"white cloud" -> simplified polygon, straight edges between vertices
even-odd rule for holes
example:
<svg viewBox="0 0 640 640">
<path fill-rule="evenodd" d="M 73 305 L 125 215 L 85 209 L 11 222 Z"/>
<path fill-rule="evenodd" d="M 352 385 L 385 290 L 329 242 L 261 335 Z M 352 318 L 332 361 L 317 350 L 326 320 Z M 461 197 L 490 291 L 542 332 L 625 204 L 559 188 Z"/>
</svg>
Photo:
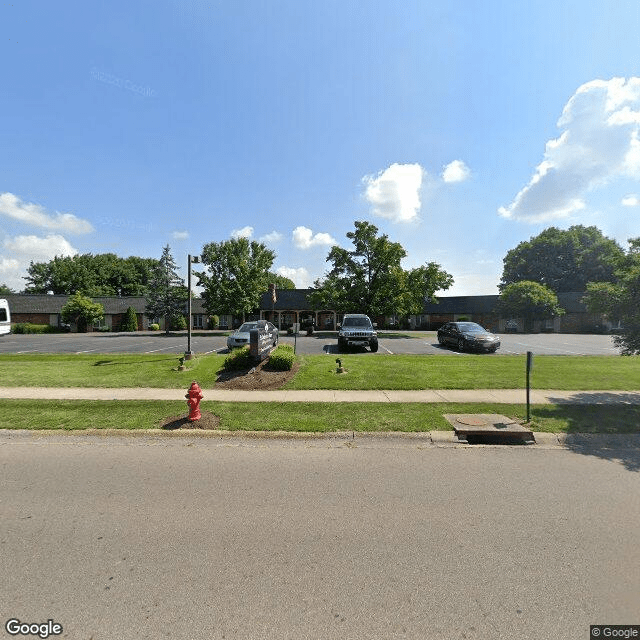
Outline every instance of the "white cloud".
<svg viewBox="0 0 640 640">
<path fill-rule="evenodd" d="M 461 182 L 469 178 L 471 174 L 470 170 L 464 162 L 460 160 L 455 160 L 445 166 L 442 174 L 442 178 L 445 183 L 452 183 Z"/>
<path fill-rule="evenodd" d="M 173 239 L 178 240 L 185 240 L 189 238 L 189 233 L 186 231 L 174 231 L 172 234 Z"/>
<path fill-rule="evenodd" d="M 5 238 L 2 244 L 3 253 L 9 255 L 0 259 L 0 272 L 2 276 L 1 280 L 14 289 L 19 291 L 23 289 L 25 285 L 24 277 L 31 261 L 38 262 L 48 262 L 56 256 L 73 256 L 79 252 L 62 236 L 57 234 L 51 234 L 43 238 L 33 235 L 22 235 Z"/>
<path fill-rule="evenodd" d="M 316 246 L 331 246 L 337 244 L 335 240 L 327 233 L 318 233 L 314 234 L 312 230 L 303 226 L 298 226 L 293 231 L 293 242 L 296 247 L 302 249 L 307 249 Z"/>
<path fill-rule="evenodd" d="M 12 238 L 7 238 L 2 245 L 9 251 L 15 253 L 29 260 L 42 261 L 47 261 L 52 259 L 56 256 L 72 256 L 78 253 L 63 236 L 50 234 L 44 238 L 33 235 L 23 235 Z"/>
<path fill-rule="evenodd" d="M 499 214 L 506 218 L 537 222 L 567 217 L 585 207 L 585 196 L 589 191 L 605 184 L 611 179 L 624 176 L 640 179 L 640 78 L 633 77 L 628 80 L 616 77 L 608 81 L 596 80 L 582 85 L 567 103 L 558 122 L 558 127 L 564 130 L 558 138 L 547 142 L 544 157 L 527 185 L 522 188 L 510 205 L 499 209 Z"/>
<path fill-rule="evenodd" d="M 19 263 L 17 259 L 12 259 L 2 258 L 0 261 L 0 272 L 8 272 L 17 271 L 19 267 Z"/>
<path fill-rule="evenodd" d="M 282 239 L 283 235 L 275 230 L 259 238 L 259 241 L 263 243 L 268 243 L 273 244 L 278 242 Z"/>
<path fill-rule="evenodd" d="M 424 170 L 419 164 L 394 164 L 375 175 L 367 175 L 362 180 L 366 188 L 365 193 L 365 198 L 372 206 L 372 213 L 377 216 L 397 222 L 410 222 L 416 219 L 421 206 L 420 195 Z"/>
<path fill-rule="evenodd" d="M 283 267 L 276 268 L 276 273 L 293 281 L 297 288 L 308 288 L 311 283 L 311 278 L 309 273 L 306 268 L 302 267 L 299 268 Z"/>
<path fill-rule="evenodd" d="M 250 226 L 246 226 L 242 228 L 231 231 L 231 237 L 235 239 L 240 238 L 245 238 L 249 239 L 253 236 L 254 228 Z"/>
<path fill-rule="evenodd" d="M 26 224 L 49 229 L 57 229 L 71 233 L 77 234 L 88 233 L 94 230 L 92 226 L 88 221 L 81 219 L 70 213 L 56 213 L 55 217 L 48 215 L 44 209 L 39 205 L 31 203 L 26 203 L 13 194 L 6 192 L 0 195 L 0 213 Z"/>
<path fill-rule="evenodd" d="M 640 206 L 640 198 L 635 194 L 629 194 L 622 199 L 621 204 L 624 206 L 631 207 L 636 206 Z"/>
</svg>

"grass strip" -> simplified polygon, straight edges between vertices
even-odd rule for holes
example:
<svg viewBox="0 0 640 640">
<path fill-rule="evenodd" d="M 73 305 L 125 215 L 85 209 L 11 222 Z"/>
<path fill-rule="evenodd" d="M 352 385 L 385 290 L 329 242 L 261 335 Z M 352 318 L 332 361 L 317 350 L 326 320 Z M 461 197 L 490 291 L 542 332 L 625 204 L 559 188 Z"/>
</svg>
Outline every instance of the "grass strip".
<svg viewBox="0 0 640 640">
<path fill-rule="evenodd" d="M 212 354 L 184 362 L 188 370 L 181 372 L 177 371 L 179 354 L 34 354 L 7 355 L 3 353 L 0 357 L 0 386 L 85 387 L 110 388 L 141 387 L 164 388 L 187 388 L 193 379 L 197 379 L 201 386 L 212 388 L 215 384 L 218 372 L 223 366 L 225 355 Z"/>
<path fill-rule="evenodd" d="M 497 389 L 524 388 L 526 384 L 526 356 L 448 355 L 397 355 L 345 354 L 340 357 L 343 365 L 347 370 L 347 374 L 336 374 L 335 358 L 303 355 L 299 357 L 301 366 L 297 376 L 286 384 L 287 389 L 353 389 L 370 390 L 465 389 L 486 388 Z M 636 357 L 608 356 L 535 356 L 531 380 L 531 388 L 569 390 L 640 390 L 640 360 Z"/>
<path fill-rule="evenodd" d="M 419 355 L 343 354 L 341 360 L 348 373 L 337 375 L 335 358 L 324 355 L 299 355 L 301 366 L 295 377 L 285 386 L 289 389 L 401 390 L 406 389 L 424 389 L 525 388 L 526 356 L 448 355 Z M 132 387 L 187 388 L 193 378 L 204 388 L 213 388 L 226 356 L 219 354 L 201 356 L 186 362 L 187 371 L 177 372 L 178 355 L 156 354 L 82 354 L 78 355 L 38 354 L 1 355 L 0 360 L 0 386 L 89 387 L 111 388 Z M 640 389 L 640 359 L 636 357 L 608 356 L 535 356 L 531 379 L 531 388 L 569 390 L 615 390 L 630 391 Z"/>
<path fill-rule="evenodd" d="M 226 430 L 312 432 L 352 431 L 373 432 L 379 431 L 422 432 L 452 429 L 443 414 L 479 413 L 500 414 L 523 422 L 525 415 L 525 405 L 515 404 L 510 405 L 482 403 L 453 404 L 449 403 L 428 404 L 424 403 L 383 404 L 377 403 L 236 403 L 203 401 L 200 407 L 221 417 L 220 428 Z M 128 429 L 144 429 L 157 428 L 163 419 L 187 415 L 186 403 L 179 401 L 121 401 L 21 400 L 0 400 L 0 428 L 37 430 L 46 429 L 72 430 L 93 428 Z M 578 433 L 640 433 L 640 407 L 632 405 L 532 405 L 532 429 L 536 431 Z"/>
</svg>

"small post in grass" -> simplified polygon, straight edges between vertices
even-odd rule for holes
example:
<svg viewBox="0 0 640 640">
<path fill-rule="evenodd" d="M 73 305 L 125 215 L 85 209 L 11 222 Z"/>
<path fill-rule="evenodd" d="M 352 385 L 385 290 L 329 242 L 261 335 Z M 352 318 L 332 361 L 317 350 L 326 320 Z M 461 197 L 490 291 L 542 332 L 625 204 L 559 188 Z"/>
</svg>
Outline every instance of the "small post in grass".
<svg viewBox="0 0 640 640">
<path fill-rule="evenodd" d="M 533 354 L 531 351 L 527 351 L 526 372 L 526 423 L 530 423 L 530 373 L 533 368 Z"/>
</svg>

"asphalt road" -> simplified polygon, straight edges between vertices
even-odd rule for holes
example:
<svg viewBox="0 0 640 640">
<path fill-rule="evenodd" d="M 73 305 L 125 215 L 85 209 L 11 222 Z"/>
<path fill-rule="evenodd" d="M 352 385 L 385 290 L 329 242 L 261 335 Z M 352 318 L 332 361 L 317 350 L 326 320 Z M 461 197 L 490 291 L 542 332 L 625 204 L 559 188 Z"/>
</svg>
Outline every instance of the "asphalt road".
<svg viewBox="0 0 640 640">
<path fill-rule="evenodd" d="M 101 640 L 117 638 L 158 639 L 347 639 L 588 640 L 590 624 L 640 624 L 640 548 L 637 543 L 640 518 L 640 450 L 595 452 L 514 448 L 451 448 L 373 441 L 354 446 L 344 441 L 215 441 L 195 438 L 55 436 L 1 432 L 0 441 L 2 519 L 0 523 L 0 600 L 4 625 L 11 617 L 30 623 L 52 620 L 63 626 L 62 638 Z"/>
<path fill-rule="evenodd" d="M 115 333 L 89 333 L 85 334 L 12 335 L 0 336 L 0 353 L 183 353 L 187 346 L 187 335 L 164 335 L 152 333 L 129 334 Z M 616 355 L 620 352 L 614 348 L 611 336 L 605 335 L 563 334 L 505 334 L 501 336 L 501 346 L 496 354 L 486 354 L 487 357 L 497 357 L 502 354 L 521 354 L 531 351 L 536 354 L 601 355 Z M 435 333 L 409 332 L 394 334 L 385 332 L 379 340 L 379 350 L 377 355 L 392 354 L 443 354 L 455 356 L 465 356 L 452 349 L 444 348 L 437 344 Z M 338 354 L 336 333 L 320 333 L 313 336 L 300 335 L 295 339 L 297 352 L 303 354 Z M 197 353 L 227 352 L 226 337 L 218 334 L 192 336 L 191 349 Z M 293 344 L 294 338 L 283 334 L 280 341 Z"/>
</svg>

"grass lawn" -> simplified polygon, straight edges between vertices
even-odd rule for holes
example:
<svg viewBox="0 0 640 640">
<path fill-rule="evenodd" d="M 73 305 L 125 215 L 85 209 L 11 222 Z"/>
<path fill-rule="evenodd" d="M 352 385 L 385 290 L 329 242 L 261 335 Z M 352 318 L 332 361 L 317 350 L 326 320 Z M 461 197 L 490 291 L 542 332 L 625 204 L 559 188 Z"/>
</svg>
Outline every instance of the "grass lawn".
<svg viewBox="0 0 640 640">
<path fill-rule="evenodd" d="M 422 404 L 418 403 L 396 404 L 363 403 L 359 404 L 311 403 L 245 403 L 209 402 L 203 401 L 200 407 L 221 417 L 220 428 L 226 430 L 312 432 L 353 431 L 379 431 L 422 432 L 452 429 L 442 415 L 450 413 L 498 413 L 514 419 L 524 420 L 526 409 L 524 405 L 466 404 Z M 162 419 L 187 415 L 186 403 L 178 401 L 105 401 L 0 400 L 0 429 L 59 429 L 72 430 L 93 428 L 130 429 L 144 429 L 157 428 Z M 533 405 L 532 410 L 532 427 L 533 431 L 597 433 L 640 433 L 640 407 L 627 405 L 609 406 Z"/>
<path fill-rule="evenodd" d="M 416 389 L 525 388 L 525 356 L 439 355 L 391 355 L 347 354 L 340 358 L 348 373 L 336 374 L 335 358 L 327 355 L 299 355 L 300 369 L 296 376 L 285 386 L 289 389 L 384 389 L 391 390 Z M 177 372 L 178 355 L 91 354 L 71 355 L 28 354 L 12 355 L 1 354 L 0 359 L 0 386 L 100 387 L 105 388 L 132 387 L 184 388 L 195 378 L 203 388 L 213 388 L 225 357 L 219 353 L 202 356 L 185 363 L 190 370 Z M 531 377 L 532 388 L 568 390 L 614 390 L 631 391 L 640 389 L 640 360 L 636 357 L 608 356 L 536 356 Z"/>
<path fill-rule="evenodd" d="M 213 354 L 184 362 L 189 370 L 182 372 L 177 372 L 178 358 L 183 355 L 94 354 L 67 355 L 49 354 L 29 354 L 11 355 L 1 354 L 0 359 L 0 386 L 87 387 L 113 388 L 130 387 L 179 388 L 188 387 L 192 379 L 197 379 L 200 385 L 209 388 L 213 387 L 224 361 L 225 355 Z"/>
<path fill-rule="evenodd" d="M 432 355 L 406 355 L 372 356 L 368 354 L 349 354 L 341 356 L 342 364 L 348 370 L 346 374 L 336 374 L 335 357 L 299 355 L 301 367 L 296 377 L 285 386 L 290 389 L 384 389 L 388 390 L 425 389 L 524 388 L 526 384 L 526 356 L 502 356 L 466 355 L 461 357 Z M 531 379 L 531 388 L 569 390 L 621 390 L 628 391 L 640 389 L 640 360 L 635 357 L 609 356 L 535 356 Z"/>
</svg>

